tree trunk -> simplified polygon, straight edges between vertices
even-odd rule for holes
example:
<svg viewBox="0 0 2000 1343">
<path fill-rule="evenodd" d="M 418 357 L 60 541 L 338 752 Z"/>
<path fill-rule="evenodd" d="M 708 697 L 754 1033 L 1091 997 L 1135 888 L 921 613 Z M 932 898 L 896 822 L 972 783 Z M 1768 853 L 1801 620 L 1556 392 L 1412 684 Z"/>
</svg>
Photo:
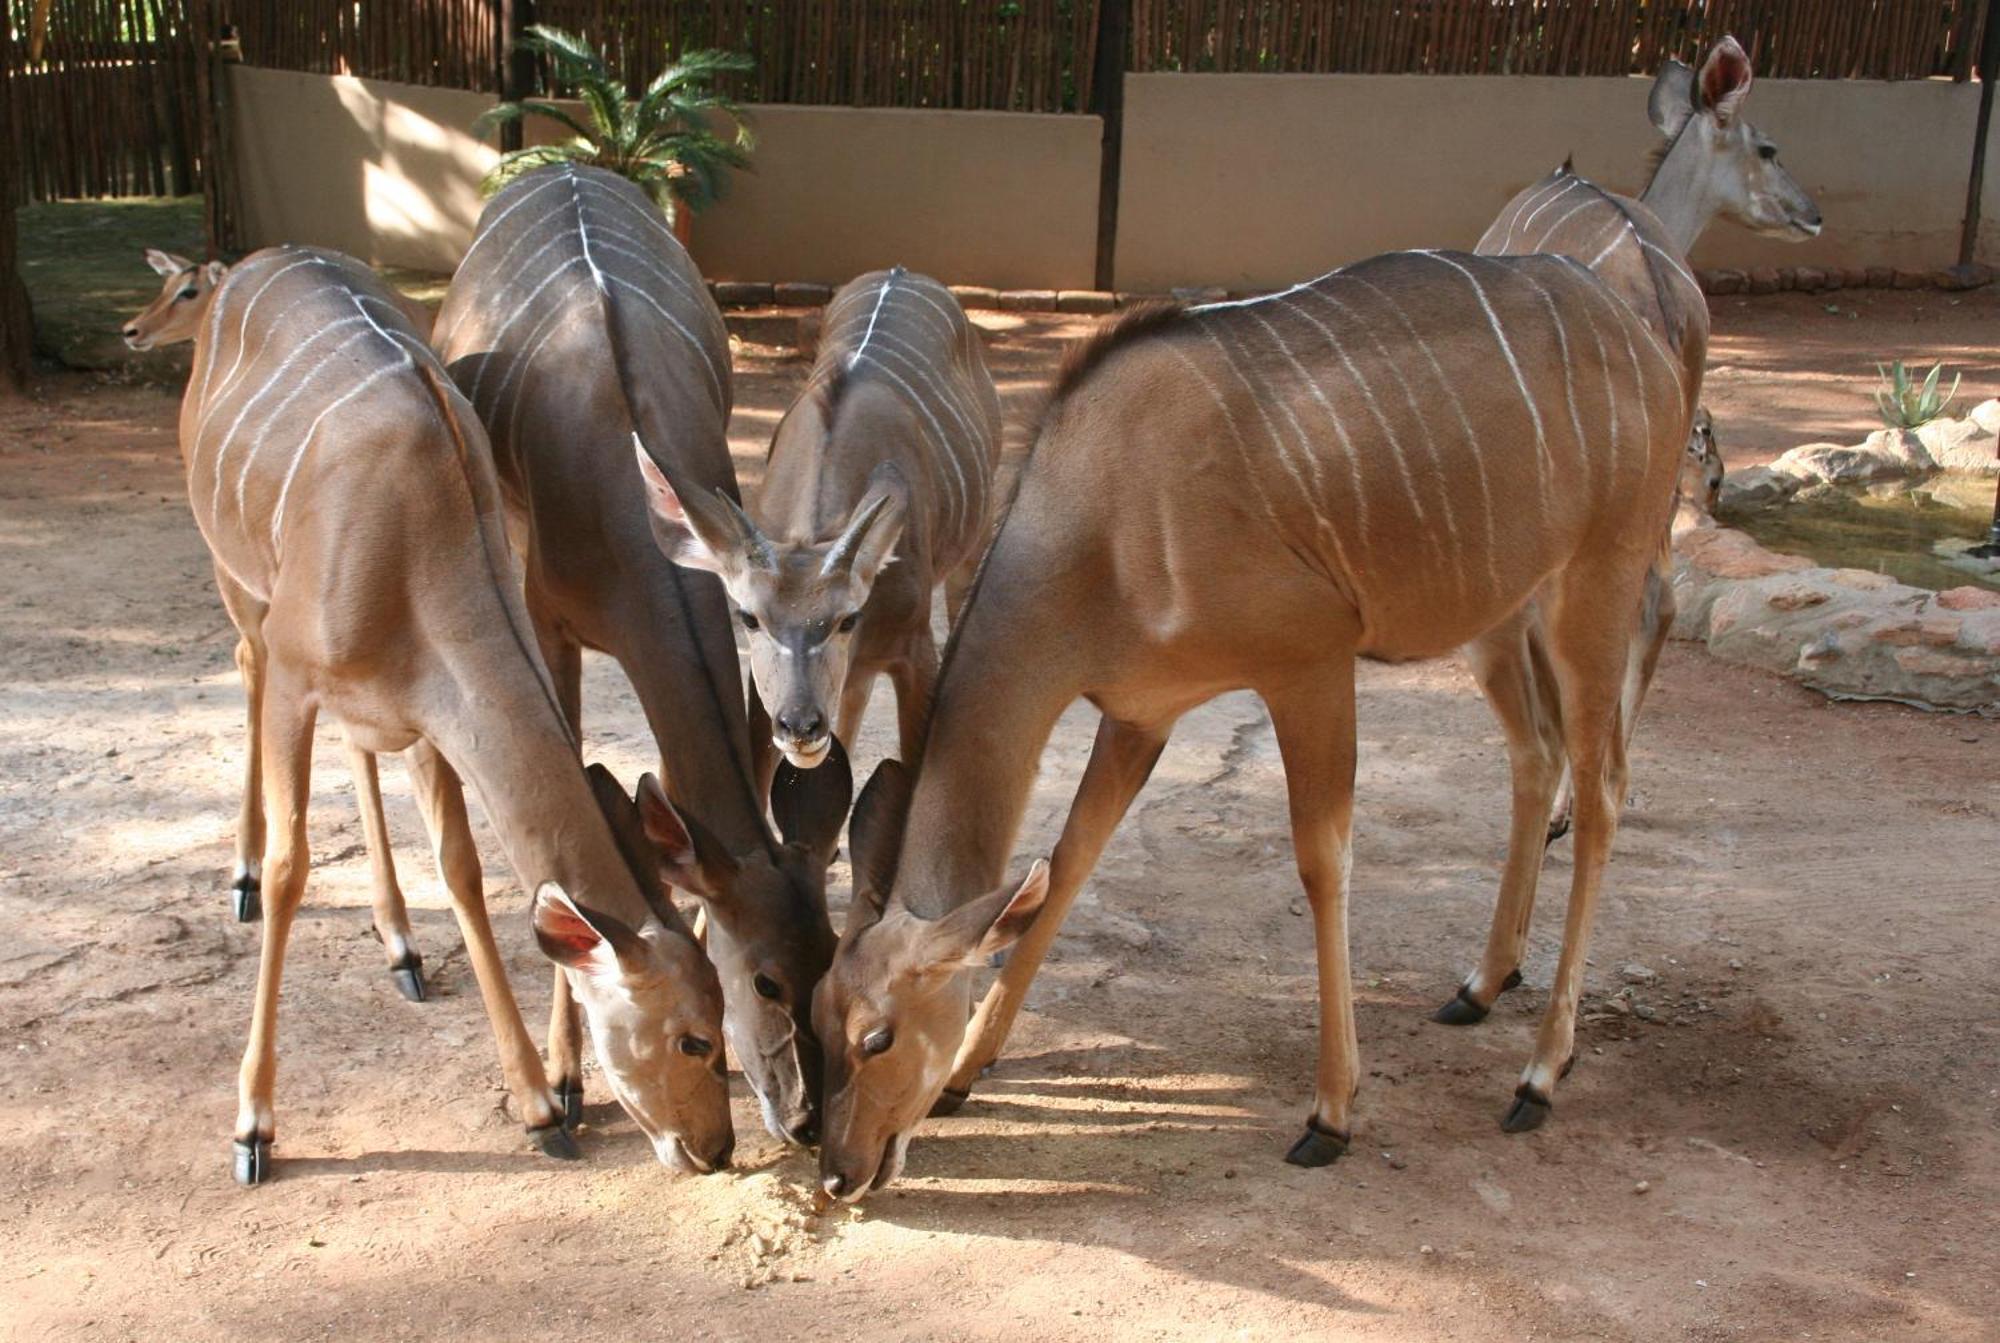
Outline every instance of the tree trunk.
<svg viewBox="0 0 2000 1343">
<path fill-rule="evenodd" d="M 25 389 L 30 367 L 33 326 L 28 294 L 19 273 L 15 201 L 16 197 L 16 168 L 12 146 L 11 101 L 6 69 L 8 44 L 0 41 L 0 392 L 17 394 Z"/>
</svg>

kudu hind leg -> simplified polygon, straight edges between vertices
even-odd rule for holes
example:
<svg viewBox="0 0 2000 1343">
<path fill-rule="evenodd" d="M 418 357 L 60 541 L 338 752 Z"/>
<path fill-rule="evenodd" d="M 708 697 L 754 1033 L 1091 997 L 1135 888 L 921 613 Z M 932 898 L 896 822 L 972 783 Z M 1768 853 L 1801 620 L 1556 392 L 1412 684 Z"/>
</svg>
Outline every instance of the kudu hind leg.
<svg viewBox="0 0 2000 1343">
<path fill-rule="evenodd" d="M 1093 749 L 1052 857 L 1049 888 L 1041 911 L 1010 953 L 1005 965 L 978 1007 L 934 1115 L 953 1112 L 963 1103 L 981 1071 L 996 1059 L 1025 1000 L 1026 993 L 1084 881 L 1088 878 L 1109 838 L 1152 771 L 1166 742 L 1170 726 L 1146 732 L 1105 717 L 1101 719 Z"/>
<path fill-rule="evenodd" d="M 1593 594 L 1580 592 L 1574 601 L 1558 604 L 1550 629 L 1550 649 L 1558 679 L 1574 809 L 1574 850 L 1572 880 L 1558 965 L 1533 1052 L 1502 1125 L 1509 1133 L 1538 1128 L 1551 1110 L 1554 1087 L 1573 1061 L 1575 1028 L 1590 930 L 1628 781 L 1621 707 L 1631 630 L 1626 622 L 1608 622 L 1591 610 Z M 1599 574 L 1591 580 L 1601 589 L 1607 580 Z"/>
<path fill-rule="evenodd" d="M 1668 575 L 1656 564 L 1647 573 L 1639 621 L 1630 638 L 1621 701 L 1623 739 L 1628 755 L 1644 701 L 1671 631 L 1678 605 Z M 1566 777 L 1547 828 L 1547 842 L 1552 842 L 1570 831 L 1572 820 L 1571 790 Z"/>
<path fill-rule="evenodd" d="M 1448 1025 L 1468 1025 L 1484 1020 L 1498 995 L 1518 985 L 1543 859 L 1551 801 L 1564 771 L 1561 714 L 1553 670 L 1532 617 L 1525 614 L 1481 638 L 1469 652 L 1475 675 L 1504 732 L 1509 757 L 1512 809 L 1507 855 L 1485 950 L 1477 968 L 1431 1019 Z"/>
<path fill-rule="evenodd" d="M 443 879 L 450 895 L 499 1051 L 504 1076 L 532 1140 L 545 1154 L 571 1160 L 580 1155 L 563 1122 L 563 1112 L 549 1086 L 538 1052 L 522 1020 L 493 932 L 484 899 L 483 876 L 466 812 L 462 785 L 456 773 L 429 743 L 420 741 L 405 753 Z"/>
<path fill-rule="evenodd" d="M 262 869 L 266 832 L 262 777 L 261 720 L 264 695 L 262 652 L 247 634 L 236 643 L 235 659 L 246 694 L 246 743 L 244 775 L 237 828 L 236 858 L 231 881 L 232 910 L 238 922 L 254 922 L 262 916 Z"/>
<path fill-rule="evenodd" d="M 274 1097 L 278 1000 L 288 939 L 305 886 L 310 855 L 306 831 L 315 709 L 299 687 L 288 685 L 275 689 L 260 686 L 258 732 L 265 813 L 275 822 L 263 869 L 267 902 L 250 1031 L 239 1073 L 239 1104 L 234 1143 L 234 1176 L 246 1186 L 261 1183 L 270 1175 L 270 1148 L 275 1135 Z"/>
<path fill-rule="evenodd" d="M 345 743 L 370 862 L 373 926 L 385 952 L 390 973 L 400 995 L 413 1002 L 425 1002 L 426 995 L 421 956 L 413 948 L 405 898 L 399 886 L 381 796 L 378 763 L 374 754 L 356 745 L 350 738 Z"/>
<path fill-rule="evenodd" d="M 1305 1132 L 1286 1153 L 1288 1163 L 1310 1167 L 1328 1165 L 1348 1150 L 1352 1100 L 1358 1088 L 1359 1058 L 1353 1003 L 1347 911 L 1352 856 L 1351 839 L 1356 751 L 1354 673 L 1351 658 L 1331 675 L 1282 694 L 1265 694 L 1285 770 L 1295 857 L 1313 914 L 1318 977 L 1319 1047 L 1314 1107 L 1307 1119 Z"/>
</svg>

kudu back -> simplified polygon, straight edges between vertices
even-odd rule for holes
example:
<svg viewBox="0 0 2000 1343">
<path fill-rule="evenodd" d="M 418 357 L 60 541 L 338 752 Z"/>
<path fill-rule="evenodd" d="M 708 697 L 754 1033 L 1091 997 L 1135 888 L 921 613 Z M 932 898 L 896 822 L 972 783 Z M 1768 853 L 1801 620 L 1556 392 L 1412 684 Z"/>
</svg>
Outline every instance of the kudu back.
<svg viewBox="0 0 2000 1343">
<path fill-rule="evenodd" d="M 541 948 L 574 978 L 612 1088 L 666 1160 L 708 1169 L 727 1161 L 732 1134 L 720 1064 L 720 987 L 682 920 L 663 899 L 650 899 L 621 856 L 593 797 L 532 645 L 502 527 L 498 489 L 478 421 L 389 291 L 358 261 L 315 249 L 288 247 L 259 252 L 232 269 L 216 289 L 202 321 L 179 427 L 192 512 L 216 562 L 219 586 L 248 653 L 245 677 L 271 832 L 263 863 L 267 908 L 254 1013 L 242 1069 L 235 1155 L 237 1178 L 254 1184 L 270 1172 L 278 979 L 309 866 L 306 827 L 314 722 L 326 711 L 366 753 L 404 749 L 518 1109 L 537 1144 L 555 1156 L 576 1154 L 513 997 L 487 915 L 460 779 L 474 785 L 532 902 Z"/>
<path fill-rule="evenodd" d="M 657 207 L 633 184 L 604 171 L 565 164 L 525 174 L 489 200 L 438 317 L 435 340 L 453 375 L 485 423 L 525 565 L 526 608 L 567 718 L 581 735 L 581 650 L 610 653 L 633 686 L 661 753 L 664 787 L 642 790 L 643 811 L 666 879 L 703 900 L 710 914 L 708 948 L 724 983 L 729 1041 L 776 1137 L 807 1142 L 816 1125 L 819 1055 L 809 1027 L 809 998 L 832 953 L 823 881 L 850 798 L 845 766 L 779 777 L 773 801 L 785 838 L 772 834 L 753 772 L 747 714 L 730 614 L 719 582 L 669 563 L 655 542 L 646 478 L 668 479 L 703 517 L 741 512 L 725 432 L 731 401 L 727 336 L 718 310 Z M 551 1052 L 565 1096 L 581 1096 L 576 1043 L 559 1000 L 551 1024 Z"/>
</svg>

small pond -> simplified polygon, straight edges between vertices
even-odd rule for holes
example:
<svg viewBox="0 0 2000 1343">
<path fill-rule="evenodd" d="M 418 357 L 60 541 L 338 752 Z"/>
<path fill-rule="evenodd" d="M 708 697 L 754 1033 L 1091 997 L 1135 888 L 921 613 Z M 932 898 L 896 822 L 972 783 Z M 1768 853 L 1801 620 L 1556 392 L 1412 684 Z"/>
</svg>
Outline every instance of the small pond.
<svg viewBox="0 0 2000 1343">
<path fill-rule="evenodd" d="M 2000 576 L 1975 574 L 1942 561 L 1933 550 L 1936 543 L 1949 540 L 1984 541 L 1993 517 L 1994 480 L 1976 476 L 1938 476 L 1918 482 L 1894 482 L 1865 486 L 1816 486 L 1800 492 L 1791 501 L 1734 514 L 1723 519 L 1774 551 L 1806 556 L 1819 565 L 1878 571 L 1908 585 L 1936 590 L 1972 584 L 2000 590 Z"/>
</svg>

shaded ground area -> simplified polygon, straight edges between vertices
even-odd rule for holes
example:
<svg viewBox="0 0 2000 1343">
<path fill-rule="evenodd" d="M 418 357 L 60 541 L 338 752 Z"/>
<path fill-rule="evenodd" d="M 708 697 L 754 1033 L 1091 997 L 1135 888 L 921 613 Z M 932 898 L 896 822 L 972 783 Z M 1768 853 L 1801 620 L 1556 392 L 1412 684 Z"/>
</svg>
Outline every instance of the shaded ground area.
<svg viewBox="0 0 2000 1343">
<path fill-rule="evenodd" d="M 285 979 L 276 1183 L 245 1192 L 228 1181 L 228 1139 L 259 934 L 227 921 L 224 886 L 242 745 L 232 639 L 182 498 L 169 395 L 64 377 L 0 418 L 0 1011 L 14 1055 L 0 1078 L 0 1167 L 12 1233 L 0 1241 L 0 1336 L 75 1338 L 564 1337 L 1093 1339 L 1990 1339 L 2000 1304 L 2000 1018 L 1996 1018 L 2000 726 L 1882 706 L 1835 706 L 1784 683 L 1670 649 L 1634 761 L 1636 787 L 1601 911 L 1576 1068 L 1546 1129 L 1515 1138 L 1498 1131 L 1552 968 L 1569 852 L 1556 845 L 1523 987 L 1474 1030 L 1428 1024 L 1482 939 L 1505 830 L 1506 785 L 1498 730 L 1453 664 L 1364 668 L 1354 936 L 1365 1069 L 1354 1154 L 1328 1171 L 1280 1164 L 1308 1104 L 1314 1053 L 1312 944 L 1292 871 L 1281 770 L 1256 701 L 1231 695 L 1189 716 L 1076 910 L 1003 1064 L 959 1116 L 920 1131 L 904 1182 L 856 1215 L 806 1215 L 813 1164 L 766 1139 L 739 1084 L 737 1175 L 672 1179 L 592 1074 L 585 1163 L 569 1168 L 529 1154 L 505 1105 L 489 1031 L 399 767 L 386 768 L 391 821 L 435 1000 L 397 998 L 369 932 L 362 836 L 335 737 L 322 733 L 311 830 L 317 867 Z M 1897 342 L 1896 320 L 1814 325 L 1785 298 L 1720 318 L 1725 444 L 1820 415 L 1772 451 L 1868 405 L 1836 372 Z M 746 478 L 805 366 L 777 351 L 742 349 L 734 446 Z M 645 726 L 614 668 L 590 664 L 587 749 L 629 778 L 652 761 Z M 1073 323 L 991 314 L 995 364 L 1012 414 L 1026 407 Z M 1089 747 L 1090 715 L 1074 711 L 1056 731 L 1020 846 L 1047 853 Z M 513 881 L 493 864 L 490 903 L 532 1024 L 548 985 Z M 885 698 L 857 753 L 864 772 L 892 740 Z M 1938 296 L 1881 296 L 1916 327 Z M 1983 346 L 1967 392 L 1991 394 L 1994 351 Z"/>
</svg>

